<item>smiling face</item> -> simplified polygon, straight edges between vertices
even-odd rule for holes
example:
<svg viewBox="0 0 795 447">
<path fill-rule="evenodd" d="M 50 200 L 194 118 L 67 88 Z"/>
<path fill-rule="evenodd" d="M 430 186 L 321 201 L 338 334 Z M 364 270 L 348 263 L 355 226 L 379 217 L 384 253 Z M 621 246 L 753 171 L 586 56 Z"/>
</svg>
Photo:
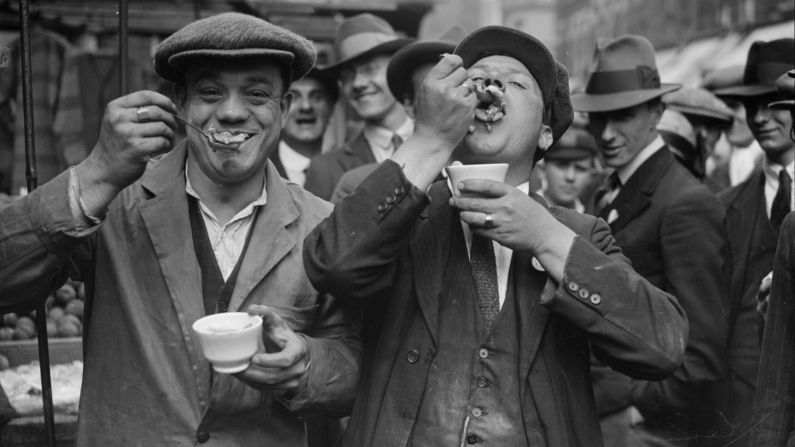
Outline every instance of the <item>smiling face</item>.
<svg viewBox="0 0 795 447">
<path fill-rule="evenodd" d="M 352 107 L 362 119 L 369 123 L 389 127 L 383 123 L 391 121 L 392 116 L 404 113 L 400 104 L 395 100 L 388 87 L 386 73 L 390 55 L 377 55 L 372 57 L 352 61 L 341 69 L 339 75 L 341 91 L 344 96 Z"/>
<path fill-rule="evenodd" d="M 660 102 L 648 102 L 633 107 L 607 112 L 589 113 L 589 122 L 587 128 L 594 137 L 604 158 L 605 165 L 615 169 L 619 169 L 631 163 L 643 149 L 655 139 L 657 135 L 656 126 L 662 114 L 663 108 Z"/>
<path fill-rule="evenodd" d="M 192 128 L 186 128 L 191 160 L 197 164 L 204 175 L 216 184 L 240 184 L 264 172 L 269 154 L 277 145 L 283 121 L 290 106 L 290 96 L 285 94 L 285 87 L 279 64 L 261 58 L 242 58 L 195 62 L 184 68 L 184 85 L 177 87 L 178 103 L 180 112 L 186 120 L 205 130 L 214 129 L 219 132 L 245 133 L 251 136 L 232 152 L 211 143 L 202 134 Z"/>
<path fill-rule="evenodd" d="M 467 135 L 453 156 L 465 164 L 506 162 L 510 164 L 507 183 L 518 184 L 528 180 L 533 164 L 533 157 L 537 148 L 546 149 L 552 142 L 551 129 L 543 123 L 544 105 L 541 91 L 534 77 L 522 63 L 511 57 L 498 55 L 485 57 L 474 63 L 467 71 L 468 77 L 475 83 L 490 81 L 489 84 L 502 86 L 502 100 L 504 107 L 501 120 L 487 122 L 485 118 L 487 114 L 482 110 L 477 110 L 474 122 L 474 131 Z"/>
<path fill-rule="evenodd" d="M 308 143 L 316 143 L 321 141 L 330 117 L 333 105 L 330 95 L 318 80 L 310 78 L 306 78 L 295 82 L 291 85 L 289 90 L 292 95 L 292 105 L 285 124 L 284 133 L 285 139 Z"/>
<path fill-rule="evenodd" d="M 776 163 L 786 165 L 794 159 L 795 145 L 790 138 L 790 129 L 792 125 L 792 114 L 787 110 L 769 108 L 767 104 L 781 98 L 774 93 L 772 94 L 747 98 L 744 103 L 748 125 L 755 138 L 765 153 L 767 158 Z"/>
</svg>

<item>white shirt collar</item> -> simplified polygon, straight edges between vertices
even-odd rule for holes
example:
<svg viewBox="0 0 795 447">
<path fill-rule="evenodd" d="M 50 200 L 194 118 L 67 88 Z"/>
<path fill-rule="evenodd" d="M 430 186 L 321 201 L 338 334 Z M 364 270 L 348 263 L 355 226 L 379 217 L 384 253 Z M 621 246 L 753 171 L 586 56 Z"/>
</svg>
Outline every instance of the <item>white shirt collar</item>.
<svg viewBox="0 0 795 447">
<path fill-rule="evenodd" d="M 383 127 L 371 125 L 365 125 L 363 132 L 365 138 L 370 145 L 376 160 L 380 162 L 388 158 L 392 155 L 392 137 L 395 133 L 404 141 L 410 137 L 413 132 L 413 121 L 407 118 L 401 126 L 393 132 L 392 130 Z"/>
<path fill-rule="evenodd" d="M 287 176 L 289 180 L 302 186 L 305 183 L 306 171 L 310 165 L 311 159 L 301 154 L 290 147 L 284 140 L 279 142 L 278 151 L 278 155 Z"/>
<path fill-rule="evenodd" d="M 666 145 L 661 136 L 657 135 L 655 139 L 639 152 L 635 158 L 631 162 L 617 170 L 617 174 L 622 185 L 625 185 L 630 178 L 640 166 L 659 150 L 663 148 Z"/>
<path fill-rule="evenodd" d="M 253 212 L 254 207 L 259 206 L 264 206 L 267 202 L 267 188 L 266 190 L 267 181 L 263 181 L 262 189 L 259 197 L 239 212 L 230 220 L 228 224 L 240 219 L 250 216 Z M 186 161 L 185 170 L 185 175 L 186 183 L 185 187 L 186 193 L 198 200 L 201 208 L 204 212 L 217 221 L 217 217 L 205 206 L 198 194 L 193 187 L 190 181 L 188 173 L 188 165 Z"/>
</svg>

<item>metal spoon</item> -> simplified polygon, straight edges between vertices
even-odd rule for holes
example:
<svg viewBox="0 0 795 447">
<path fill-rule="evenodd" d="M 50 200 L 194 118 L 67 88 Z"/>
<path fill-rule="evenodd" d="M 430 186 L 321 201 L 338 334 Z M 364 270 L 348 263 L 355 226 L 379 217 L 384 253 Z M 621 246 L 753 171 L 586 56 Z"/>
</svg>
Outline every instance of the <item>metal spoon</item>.
<svg viewBox="0 0 795 447">
<path fill-rule="evenodd" d="M 213 135 L 194 124 L 186 120 L 180 116 L 176 114 L 172 113 L 172 116 L 178 121 L 189 127 L 190 127 L 199 132 L 212 144 L 211 148 L 214 152 L 218 150 L 232 152 L 238 152 L 240 149 L 229 146 L 223 142 L 215 138 Z M 221 146 L 220 148 L 216 148 L 215 146 Z"/>
</svg>

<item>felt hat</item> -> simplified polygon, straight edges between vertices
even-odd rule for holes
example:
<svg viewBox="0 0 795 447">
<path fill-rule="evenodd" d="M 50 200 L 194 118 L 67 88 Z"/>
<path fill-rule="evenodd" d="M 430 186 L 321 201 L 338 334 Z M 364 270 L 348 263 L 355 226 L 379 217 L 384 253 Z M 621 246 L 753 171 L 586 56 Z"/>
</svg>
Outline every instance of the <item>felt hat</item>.
<svg viewBox="0 0 795 447">
<path fill-rule="evenodd" d="M 545 160 L 554 160 L 567 161 L 578 160 L 590 157 L 594 157 L 598 155 L 598 149 L 595 141 L 592 135 L 580 126 L 572 125 L 560 138 L 544 157 Z"/>
<path fill-rule="evenodd" d="M 501 26 L 487 26 L 474 31 L 459 44 L 454 52 L 463 59 L 464 68 L 468 68 L 482 58 L 495 55 L 510 56 L 525 65 L 536 81 L 542 93 L 548 124 L 551 128 L 554 140 L 558 140 L 570 125 L 573 119 L 573 112 L 569 96 L 569 77 L 567 68 L 555 60 L 545 45 L 534 37 L 515 29 Z M 536 151 L 536 159 L 540 158 L 549 151 Z"/>
<path fill-rule="evenodd" d="M 331 72 L 321 69 L 317 67 L 313 67 L 304 77 L 304 79 L 313 79 L 320 83 L 327 93 L 332 103 L 336 102 L 339 97 L 339 86 L 336 79 Z"/>
<path fill-rule="evenodd" d="M 791 70 L 786 73 L 781 75 L 776 82 L 776 88 L 780 96 L 787 99 L 780 100 L 770 103 L 769 107 L 773 109 L 795 109 L 795 70 Z"/>
<path fill-rule="evenodd" d="M 674 110 L 666 109 L 663 113 L 656 127 L 665 142 L 670 145 L 685 152 L 693 152 L 697 146 L 695 132 L 691 124 L 683 114 Z"/>
<path fill-rule="evenodd" d="M 742 85 L 744 67 L 740 65 L 736 65 L 708 71 L 705 75 L 701 86 L 710 91 L 715 95 L 720 98 L 724 96 L 720 92 L 728 88 Z"/>
<path fill-rule="evenodd" d="M 336 62 L 325 69 L 336 72 L 343 66 L 355 60 L 380 54 L 392 54 L 413 40 L 408 38 L 401 38 L 387 21 L 370 13 L 364 13 L 345 19 L 337 28 L 334 41 L 334 47 L 336 55 Z"/>
<path fill-rule="evenodd" d="M 162 78 L 175 83 L 180 82 L 184 65 L 187 61 L 209 57 L 233 58 L 250 57 L 266 57 L 275 59 L 283 65 L 288 76 L 287 82 L 303 77 L 315 63 L 316 52 L 311 42 L 295 33 L 254 16 L 231 12 L 216 15 L 195 21 L 178 30 L 158 45 L 154 57 L 155 70 Z"/>
<path fill-rule="evenodd" d="M 686 116 L 690 115 L 698 117 L 707 118 L 730 124 L 733 120 L 733 115 L 731 109 L 720 99 L 706 89 L 699 87 L 693 87 L 685 86 L 678 90 L 664 95 L 662 99 L 665 104 L 667 109 L 675 110 L 682 113 Z"/>
<path fill-rule="evenodd" d="M 576 110 L 584 112 L 604 112 L 618 110 L 635 106 L 649 101 L 679 88 L 679 84 L 661 84 L 656 65 L 654 47 L 645 37 L 636 35 L 623 35 L 613 39 L 602 38 L 597 41 L 588 81 L 584 92 L 572 96 L 572 102 Z"/>
<path fill-rule="evenodd" d="M 715 90 L 715 94 L 721 96 L 746 97 L 765 95 L 776 92 L 775 82 L 781 74 L 795 67 L 795 38 L 783 38 L 767 42 L 758 41 L 753 43 L 749 50 L 741 85 L 723 88 Z"/>
<path fill-rule="evenodd" d="M 448 30 L 436 39 L 416 41 L 405 46 L 393 54 L 387 69 L 387 80 L 390 91 L 395 98 L 402 100 L 412 88 L 412 76 L 415 69 L 427 64 L 434 64 L 439 61 L 441 54 L 454 52 L 456 46 L 466 35 L 462 27 L 454 26 Z"/>
</svg>

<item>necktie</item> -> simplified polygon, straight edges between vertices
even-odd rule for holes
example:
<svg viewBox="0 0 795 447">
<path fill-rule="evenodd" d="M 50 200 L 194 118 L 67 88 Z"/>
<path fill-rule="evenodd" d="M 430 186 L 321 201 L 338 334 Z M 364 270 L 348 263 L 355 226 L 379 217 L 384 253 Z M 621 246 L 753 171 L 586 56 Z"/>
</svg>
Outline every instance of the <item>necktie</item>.
<svg viewBox="0 0 795 447">
<path fill-rule="evenodd" d="M 612 172 L 607 178 L 605 183 L 597 192 L 594 198 L 595 202 L 597 215 L 609 205 L 615 197 L 615 193 L 620 186 L 620 180 L 616 172 Z"/>
<path fill-rule="evenodd" d="M 481 315 L 485 323 L 487 333 L 490 333 L 499 312 L 499 296 L 496 267 L 496 261 L 492 243 L 490 239 L 473 233 L 470 250 L 470 261 L 478 299 L 478 307 Z"/>
<path fill-rule="evenodd" d="M 396 133 L 395 132 L 391 138 L 392 149 L 392 153 L 399 148 L 399 146 L 403 143 L 403 139 Z"/>
<path fill-rule="evenodd" d="M 791 211 L 792 187 L 792 180 L 786 170 L 787 169 L 782 169 L 779 174 L 779 184 L 778 189 L 773 201 L 770 216 L 771 223 L 777 234 L 785 216 Z"/>
</svg>

